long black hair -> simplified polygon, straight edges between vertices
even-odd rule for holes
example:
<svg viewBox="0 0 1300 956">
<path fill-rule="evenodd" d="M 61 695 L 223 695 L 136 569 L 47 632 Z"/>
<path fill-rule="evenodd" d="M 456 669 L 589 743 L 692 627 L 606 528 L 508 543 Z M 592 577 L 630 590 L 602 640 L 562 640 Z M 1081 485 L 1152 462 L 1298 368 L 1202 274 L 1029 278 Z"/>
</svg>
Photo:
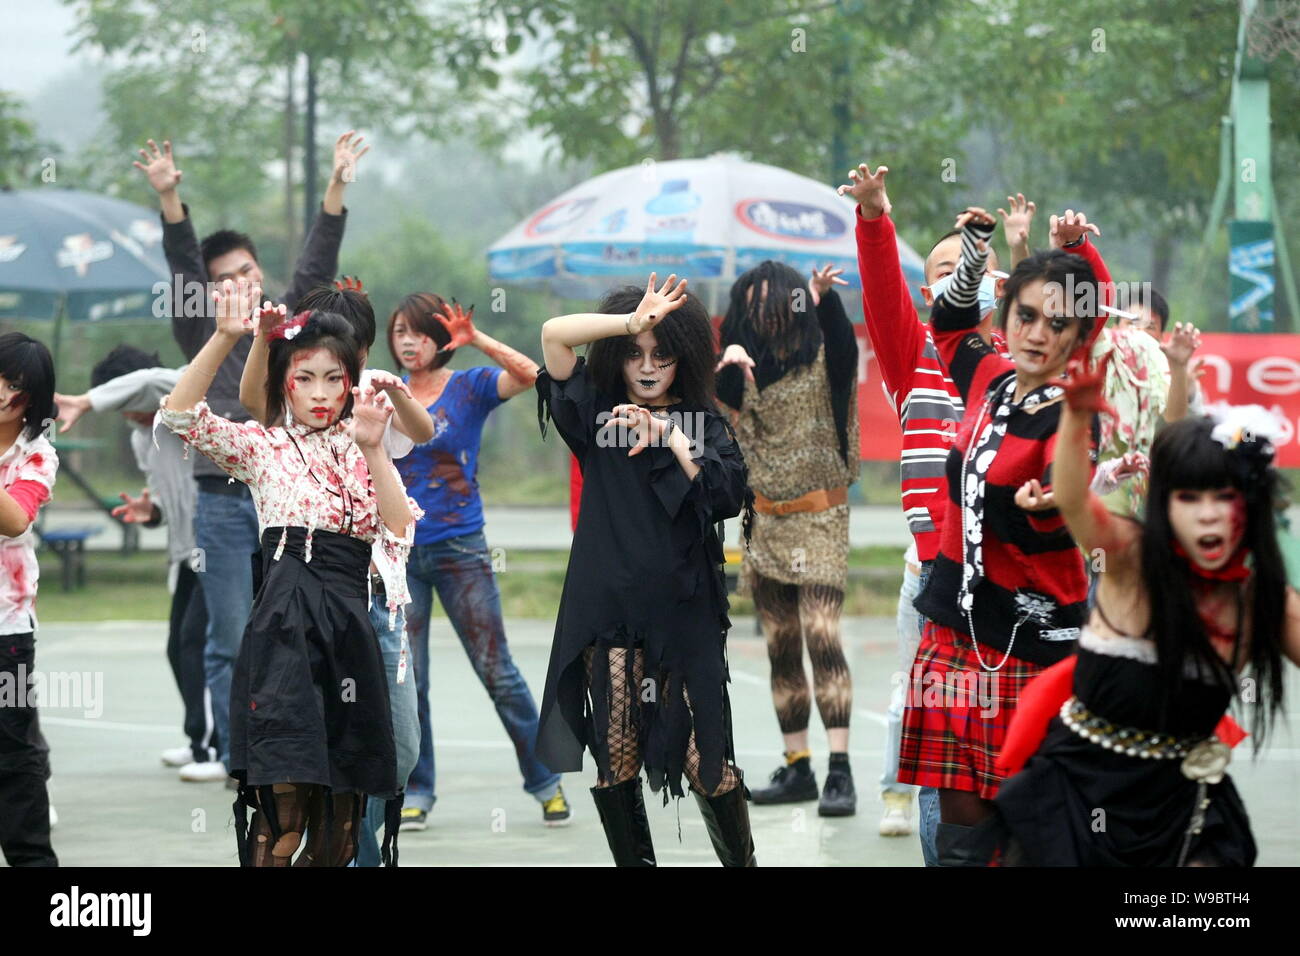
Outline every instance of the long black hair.
<svg viewBox="0 0 1300 956">
<path fill-rule="evenodd" d="M 293 354 L 307 349 L 326 348 L 339 360 L 347 376 L 343 408 L 339 419 L 348 418 L 352 413 L 353 399 L 350 389 L 360 382 L 359 344 L 355 338 L 352 323 L 337 313 L 316 310 L 309 313 L 307 321 L 292 339 L 281 337 L 270 339 L 266 388 L 266 425 L 273 425 L 283 422 L 285 404 L 285 381 Z"/>
<path fill-rule="evenodd" d="M 658 347 L 674 359 L 677 365 L 671 391 L 688 405 L 717 412 L 714 396 L 714 371 L 716 363 L 713 334 L 707 308 L 696 295 L 686 292 L 686 303 L 666 315 L 652 330 Z M 592 381 L 598 391 L 615 396 L 626 396 L 627 387 L 623 374 L 624 359 L 635 345 L 635 336 L 621 335 L 597 340 L 588 347 L 587 364 Z M 644 289 L 629 285 L 608 290 L 595 310 L 604 314 L 625 314 L 635 312 L 645 293 Z"/>
<path fill-rule="evenodd" d="M 787 372 L 810 364 L 815 360 L 823 339 L 806 278 L 788 264 L 767 260 L 740 276 L 732 286 L 728 311 L 721 327 L 721 351 L 731 344 L 740 344 L 755 362 L 754 374 L 757 386 L 762 389 L 783 377 Z M 761 294 L 764 281 L 768 284 L 766 297 Z"/>
<path fill-rule="evenodd" d="M 1153 443 L 1146 514 L 1142 535 L 1142 575 L 1150 606 L 1151 629 L 1158 653 L 1159 685 L 1156 689 L 1166 713 L 1177 705 L 1189 663 L 1200 674 L 1235 691 L 1238 677 L 1216 652 L 1196 608 L 1189 563 L 1174 550 L 1175 538 L 1168 514 L 1170 497 L 1179 490 L 1207 490 L 1231 487 L 1243 493 L 1246 503 L 1246 527 L 1242 545 L 1251 552 L 1253 575 L 1238 587 L 1238 646 L 1248 646 L 1248 660 L 1257 691 L 1251 726 L 1256 752 L 1283 703 L 1282 640 L 1285 626 L 1286 572 L 1276 535 L 1275 506 L 1279 477 L 1260 441 L 1244 442 L 1231 451 L 1210 436 L 1216 422 L 1208 417 L 1189 417 L 1162 429 Z M 1249 601 L 1249 634 L 1241 631 Z"/>
<path fill-rule="evenodd" d="M 53 360 L 48 349 L 42 342 L 16 331 L 0 335 L 0 375 L 7 383 L 23 390 L 26 402 L 23 430 L 30 441 L 36 439 L 48 424 L 53 422 L 58 415 L 53 397 L 56 390 Z"/>
</svg>

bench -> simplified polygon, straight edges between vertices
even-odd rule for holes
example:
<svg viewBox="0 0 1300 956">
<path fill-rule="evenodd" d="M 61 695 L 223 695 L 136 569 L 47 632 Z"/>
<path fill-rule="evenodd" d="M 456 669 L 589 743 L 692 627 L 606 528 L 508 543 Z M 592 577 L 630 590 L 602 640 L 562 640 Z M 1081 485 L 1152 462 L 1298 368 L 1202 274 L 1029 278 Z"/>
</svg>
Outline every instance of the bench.
<svg viewBox="0 0 1300 956">
<path fill-rule="evenodd" d="M 86 538 L 101 533 L 102 527 L 84 527 L 42 531 L 37 532 L 42 542 L 59 557 L 61 563 L 63 591 L 72 591 L 85 585 L 85 570 L 84 559 Z"/>
</svg>

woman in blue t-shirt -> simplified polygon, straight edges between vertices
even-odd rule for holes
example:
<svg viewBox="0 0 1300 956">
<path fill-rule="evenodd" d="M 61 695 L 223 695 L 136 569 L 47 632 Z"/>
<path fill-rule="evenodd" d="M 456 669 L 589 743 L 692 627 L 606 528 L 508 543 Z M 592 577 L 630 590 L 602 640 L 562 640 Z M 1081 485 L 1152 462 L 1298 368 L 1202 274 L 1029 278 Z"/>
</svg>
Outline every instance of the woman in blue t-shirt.
<svg viewBox="0 0 1300 956">
<path fill-rule="evenodd" d="M 428 632 L 434 589 L 489 695 L 516 750 L 525 790 L 540 800 L 546 826 L 567 825 L 571 815 L 557 775 L 535 757 L 539 713 L 526 682 L 511 657 L 504 630 L 500 597 L 482 528 L 484 521 L 477 480 L 479 446 L 486 417 L 504 401 L 533 387 L 539 365 L 474 327 L 470 314 L 432 292 L 408 295 L 389 318 L 388 342 L 395 359 L 405 371 L 414 398 L 431 413 L 435 436 L 396 463 L 409 495 L 424 509 L 407 566 L 411 603 L 406 619 L 417 685 L 421 738 L 419 761 L 407 784 L 401 829 L 423 830 L 435 799 L 435 767 L 429 703 Z M 458 347 L 472 345 L 499 364 L 454 371 L 445 367 Z"/>
</svg>

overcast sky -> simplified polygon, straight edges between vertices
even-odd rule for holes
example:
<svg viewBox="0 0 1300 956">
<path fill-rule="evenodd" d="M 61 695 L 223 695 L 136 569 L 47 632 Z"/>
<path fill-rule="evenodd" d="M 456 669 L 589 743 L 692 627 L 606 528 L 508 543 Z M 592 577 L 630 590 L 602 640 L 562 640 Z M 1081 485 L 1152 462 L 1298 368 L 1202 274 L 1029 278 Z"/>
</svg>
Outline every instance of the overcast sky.
<svg viewBox="0 0 1300 956">
<path fill-rule="evenodd" d="M 48 82 L 65 70 L 91 61 L 85 51 L 75 54 L 69 52 L 72 45 L 70 34 L 75 22 L 74 9 L 56 0 L 0 0 L 0 24 L 4 25 L 0 33 L 0 88 L 17 93 L 24 101 L 29 101 Z"/>
</svg>

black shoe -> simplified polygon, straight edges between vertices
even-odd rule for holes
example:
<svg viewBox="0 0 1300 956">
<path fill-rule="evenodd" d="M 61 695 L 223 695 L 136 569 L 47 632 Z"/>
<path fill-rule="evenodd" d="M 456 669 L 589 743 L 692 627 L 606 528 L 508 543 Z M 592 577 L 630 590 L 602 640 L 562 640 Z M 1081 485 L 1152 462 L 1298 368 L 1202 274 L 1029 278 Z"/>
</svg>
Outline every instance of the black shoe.
<svg viewBox="0 0 1300 956">
<path fill-rule="evenodd" d="M 843 770 L 829 770 L 822 791 L 818 811 L 819 816 L 827 817 L 853 816 L 856 812 L 856 794 L 851 774 Z"/>
<path fill-rule="evenodd" d="M 784 765 L 770 775 L 771 786 L 750 791 L 750 799 L 757 805 L 769 805 L 817 800 L 819 793 L 815 775 L 811 768 L 811 761 L 805 757 L 792 764 Z"/>
<path fill-rule="evenodd" d="M 696 792 L 695 797 L 717 856 L 724 867 L 757 867 L 744 789 L 743 778 L 734 789 L 715 797 L 708 797 Z"/>
<path fill-rule="evenodd" d="M 939 867 L 984 867 L 988 865 L 997 847 L 997 831 L 992 820 L 987 820 L 977 826 L 966 826 L 939 822 L 936 828 L 936 852 Z"/>
<path fill-rule="evenodd" d="M 641 779 L 638 777 L 611 787 L 592 787 L 591 792 L 616 866 L 657 866 L 643 796 Z"/>
</svg>

